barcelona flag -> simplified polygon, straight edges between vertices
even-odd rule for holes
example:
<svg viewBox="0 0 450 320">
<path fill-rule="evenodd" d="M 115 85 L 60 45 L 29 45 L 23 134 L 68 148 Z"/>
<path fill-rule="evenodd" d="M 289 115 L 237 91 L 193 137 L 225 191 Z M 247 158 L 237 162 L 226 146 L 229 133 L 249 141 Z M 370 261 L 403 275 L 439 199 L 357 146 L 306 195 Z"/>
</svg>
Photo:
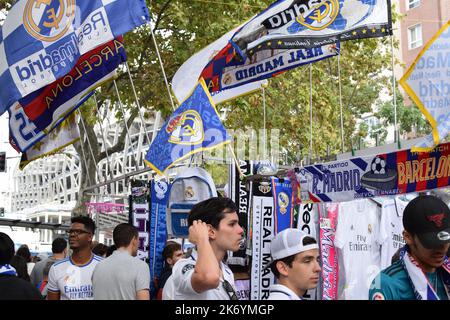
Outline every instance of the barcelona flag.
<svg viewBox="0 0 450 320">
<path fill-rule="evenodd" d="M 170 117 L 168 121 L 164 124 L 149 149 L 146 156 L 145 163 L 159 174 L 163 175 L 165 171 L 177 163 L 196 153 L 214 148 L 229 143 L 231 139 L 222 123 L 216 110 L 214 104 L 203 79 L 201 79 L 191 95 L 184 101 Z"/>
</svg>

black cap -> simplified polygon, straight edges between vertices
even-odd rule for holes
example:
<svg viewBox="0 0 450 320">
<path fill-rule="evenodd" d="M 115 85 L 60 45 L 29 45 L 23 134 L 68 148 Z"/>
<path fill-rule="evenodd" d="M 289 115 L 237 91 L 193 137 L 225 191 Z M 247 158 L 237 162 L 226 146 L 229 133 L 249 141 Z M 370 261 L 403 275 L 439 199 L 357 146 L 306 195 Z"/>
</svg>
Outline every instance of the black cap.
<svg viewBox="0 0 450 320">
<path fill-rule="evenodd" d="M 429 248 L 435 248 L 447 243 L 450 243 L 450 209 L 443 201 L 435 196 L 429 195 L 421 195 L 409 202 L 404 211 L 403 218 L 403 225 L 405 230 L 414 235 L 417 235 L 424 247 Z"/>
</svg>

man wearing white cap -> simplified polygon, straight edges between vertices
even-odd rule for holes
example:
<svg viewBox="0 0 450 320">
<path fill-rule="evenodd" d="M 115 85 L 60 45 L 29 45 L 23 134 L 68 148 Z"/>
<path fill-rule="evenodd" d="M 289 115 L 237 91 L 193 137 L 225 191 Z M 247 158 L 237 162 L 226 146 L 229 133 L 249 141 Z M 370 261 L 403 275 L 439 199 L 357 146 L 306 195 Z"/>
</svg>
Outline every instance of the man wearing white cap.
<svg viewBox="0 0 450 320">
<path fill-rule="evenodd" d="M 317 241 L 312 237 L 300 230 L 289 228 L 278 233 L 271 243 L 271 252 L 272 260 L 270 267 L 277 280 L 277 284 L 270 286 L 270 294 L 268 300 L 302 300 L 302 297 L 308 289 L 313 289 L 318 285 L 321 268 L 319 262 L 320 256 Z"/>
</svg>

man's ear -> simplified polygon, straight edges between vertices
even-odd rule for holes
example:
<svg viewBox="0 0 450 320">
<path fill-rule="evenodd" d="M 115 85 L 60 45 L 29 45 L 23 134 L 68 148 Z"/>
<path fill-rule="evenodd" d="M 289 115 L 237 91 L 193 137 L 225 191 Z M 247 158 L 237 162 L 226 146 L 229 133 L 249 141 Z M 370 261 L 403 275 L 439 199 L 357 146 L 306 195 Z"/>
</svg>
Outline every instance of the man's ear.
<svg viewBox="0 0 450 320">
<path fill-rule="evenodd" d="M 276 267 L 278 271 L 281 275 L 286 276 L 288 275 L 288 265 L 281 261 L 277 261 L 276 263 Z"/>
<path fill-rule="evenodd" d="M 410 247 L 413 243 L 413 237 L 408 231 L 404 230 L 403 233 L 403 237 L 407 245 L 408 244 Z"/>
<path fill-rule="evenodd" d="M 207 223 L 208 229 L 208 234 L 209 238 L 213 240 L 215 239 L 217 235 L 217 231 L 212 225 L 208 224 Z"/>
</svg>

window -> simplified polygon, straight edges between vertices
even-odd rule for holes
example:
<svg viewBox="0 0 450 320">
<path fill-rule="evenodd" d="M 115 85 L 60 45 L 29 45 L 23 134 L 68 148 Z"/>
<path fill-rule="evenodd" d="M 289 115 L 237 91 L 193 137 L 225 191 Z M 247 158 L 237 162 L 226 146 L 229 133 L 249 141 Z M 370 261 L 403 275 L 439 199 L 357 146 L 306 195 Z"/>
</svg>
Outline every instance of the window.
<svg viewBox="0 0 450 320">
<path fill-rule="evenodd" d="M 420 0 L 406 0 L 407 2 L 407 6 L 408 10 L 415 8 L 419 6 L 420 6 L 421 2 Z"/>
<path fill-rule="evenodd" d="M 422 29 L 421 24 L 419 24 L 408 28 L 408 46 L 410 50 L 413 49 L 417 48 L 422 46 Z"/>
</svg>

